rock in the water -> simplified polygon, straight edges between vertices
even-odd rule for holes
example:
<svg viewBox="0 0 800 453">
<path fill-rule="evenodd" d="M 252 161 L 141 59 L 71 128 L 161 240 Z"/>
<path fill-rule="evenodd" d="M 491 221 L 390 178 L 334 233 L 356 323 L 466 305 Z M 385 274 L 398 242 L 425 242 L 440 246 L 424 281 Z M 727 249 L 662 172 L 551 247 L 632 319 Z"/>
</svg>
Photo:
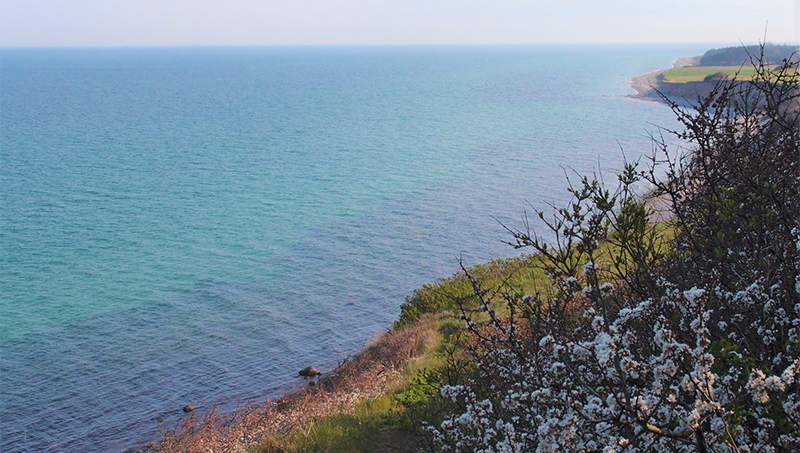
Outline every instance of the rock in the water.
<svg viewBox="0 0 800 453">
<path fill-rule="evenodd" d="M 299 375 L 303 377 L 313 377 L 319 374 L 315 367 L 311 366 L 309 366 L 299 371 Z"/>
<path fill-rule="evenodd" d="M 187 405 L 182 408 L 183 412 L 188 413 L 194 411 L 194 407 L 190 405 Z"/>
</svg>

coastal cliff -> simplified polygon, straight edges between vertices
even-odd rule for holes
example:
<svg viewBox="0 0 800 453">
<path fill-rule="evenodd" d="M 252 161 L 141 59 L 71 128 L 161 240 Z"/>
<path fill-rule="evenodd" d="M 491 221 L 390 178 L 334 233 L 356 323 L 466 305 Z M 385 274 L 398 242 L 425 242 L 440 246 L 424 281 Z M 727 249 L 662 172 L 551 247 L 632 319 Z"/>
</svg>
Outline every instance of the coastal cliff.
<svg viewBox="0 0 800 453">
<path fill-rule="evenodd" d="M 695 105 L 698 100 L 708 97 L 722 81 L 734 79 L 740 81 L 753 80 L 757 73 L 757 67 L 762 67 L 768 71 L 776 71 L 782 68 L 796 66 L 800 54 L 795 46 L 766 44 L 762 46 L 737 46 L 711 50 L 694 57 L 677 59 L 671 68 L 653 72 L 631 79 L 630 86 L 637 93 L 631 97 L 639 99 L 672 102 L 681 106 Z"/>
<path fill-rule="evenodd" d="M 636 94 L 629 96 L 633 98 L 661 102 L 666 98 L 680 105 L 689 105 L 709 95 L 720 79 L 716 78 L 707 78 L 701 81 L 680 83 L 670 83 L 664 81 L 664 74 L 670 69 L 665 69 L 634 77 L 630 82 L 631 88 L 635 90 Z M 671 69 L 677 69 L 697 66 L 701 60 L 701 56 L 677 59 Z"/>
</svg>

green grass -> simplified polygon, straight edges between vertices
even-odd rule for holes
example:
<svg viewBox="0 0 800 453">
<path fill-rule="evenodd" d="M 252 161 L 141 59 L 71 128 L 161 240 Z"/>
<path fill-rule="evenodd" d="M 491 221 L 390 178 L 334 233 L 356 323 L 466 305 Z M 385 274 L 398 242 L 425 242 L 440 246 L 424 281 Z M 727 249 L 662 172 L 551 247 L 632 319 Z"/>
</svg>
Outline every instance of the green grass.
<svg viewBox="0 0 800 453">
<path fill-rule="evenodd" d="M 707 76 L 718 73 L 726 74 L 730 79 L 735 76 L 742 81 L 752 80 L 756 74 L 756 69 L 748 65 L 743 66 L 697 66 L 672 69 L 664 72 L 662 82 L 667 83 L 678 83 L 700 82 L 704 80 Z"/>
<path fill-rule="evenodd" d="M 327 418 L 309 427 L 301 432 L 295 432 L 289 442 L 290 447 L 284 451 L 288 453 L 312 452 L 327 453 L 384 453 L 416 451 L 420 446 L 421 439 L 414 435 L 410 418 L 404 415 L 408 405 L 426 401 L 429 397 L 423 386 L 417 385 L 428 370 L 440 368 L 443 364 L 443 345 L 449 341 L 449 334 L 458 323 L 453 317 L 428 315 L 416 322 L 430 323 L 436 334 L 436 343 L 429 351 L 408 364 L 399 379 L 402 383 L 398 390 L 379 398 L 358 403 L 352 414 L 343 414 Z"/>
<path fill-rule="evenodd" d="M 414 322 L 417 318 L 430 314 L 458 314 L 458 301 L 469 302 L 473 294 L 471 284 L 461 273 L 417 288 L 401 307 L 401 314 L 399 319 L 395 324 L 395 328 Z M 537 255 L 522 255 L 511 258 L 493 260 L 487 263 L 475 266 L 469 270 L 470 274 L 486 288 L 493 288 L 509 286 L 525 294 L 532 294 L 548 286 L 549 281 L 543 268 L 542 259 Z"/>
<path fill-rule="evenodd" d="M 338 415 L 321 421 L 294 435 L 288 452 L 357 453 L 400 452 L 416 445 L 416 440 L 403 428 L 402 419 L 403 408 L 392 394 L 377 399 L 360 402 L 352 415 Z"/>
</svg>

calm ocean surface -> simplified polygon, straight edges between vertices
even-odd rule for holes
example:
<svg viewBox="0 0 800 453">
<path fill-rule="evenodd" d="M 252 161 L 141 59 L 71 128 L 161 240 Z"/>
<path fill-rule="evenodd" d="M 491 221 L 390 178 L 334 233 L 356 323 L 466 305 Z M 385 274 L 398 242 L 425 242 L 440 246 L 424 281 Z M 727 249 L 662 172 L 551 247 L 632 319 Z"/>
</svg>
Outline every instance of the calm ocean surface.
<svg viewBox="0 0 800 453">
<path fill-rule="evenodd" d="M 646 133 L 676 125 L 665 105 L 627 99 L 629 78 L 670 65 L 675 58 L 703 53 L 707 45 L 530 46 L 86 49 L 0 49 L 0 451 L 120 451 L 154 438 L 160 427 L 173 427 L 185 403 L 204 409 L 275 396 L 297 385 L 296 371 L 310 364 L 326 370 L 392 324 L 406 295 L 419 285 L 456 272 L 458 256 L 470 264 L 515 254 L 496 218 L 515 227 L 529 202 L 538 207 L 565 200 L 565 167 L 586 173 L 599 166 L 610 176 L 626 155 L 631 160 L 652 149 Z"/>
</svg>

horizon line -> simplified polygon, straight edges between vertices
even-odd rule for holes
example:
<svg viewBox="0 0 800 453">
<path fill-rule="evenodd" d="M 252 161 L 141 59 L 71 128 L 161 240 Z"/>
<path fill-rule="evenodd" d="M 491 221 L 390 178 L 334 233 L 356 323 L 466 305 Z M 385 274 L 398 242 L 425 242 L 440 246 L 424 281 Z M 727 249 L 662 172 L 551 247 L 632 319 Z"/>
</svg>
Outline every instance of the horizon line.
<svg viewBox="0 0 800 453">
<path fill-rule="evenodd" d="M 119 49 L 150 48 L 154 49 L 183 48 L 243 48 L 266 47 L 282 48 L 289 47 L 430 47 L 489 46 L 571 46 L 634 45 L 723 45 L 736 46 L 741 45 L 746 46 L 762 44 L 760 41 L 751 42 L 711 41 L 699 41 L 695 42 L 681 41 L 645 41 L 641 42 L 622 41 L 618 42 L 518 42 L 496 43 L 479 42 L 469 43 L 375 43 L 353 44 L 338 43 L 334 44 L 319 43 L 297 44 L 141 44 L 119 45 L 50 45 L 46 46 L 32 45 L 8 46 L 0 44 L 0 49 L 9 50 L 20 49 Z M 800 44 L 795 43 L 767 41 L 764 44 L 787 45 L 800 48 Z"/>
</svg>

